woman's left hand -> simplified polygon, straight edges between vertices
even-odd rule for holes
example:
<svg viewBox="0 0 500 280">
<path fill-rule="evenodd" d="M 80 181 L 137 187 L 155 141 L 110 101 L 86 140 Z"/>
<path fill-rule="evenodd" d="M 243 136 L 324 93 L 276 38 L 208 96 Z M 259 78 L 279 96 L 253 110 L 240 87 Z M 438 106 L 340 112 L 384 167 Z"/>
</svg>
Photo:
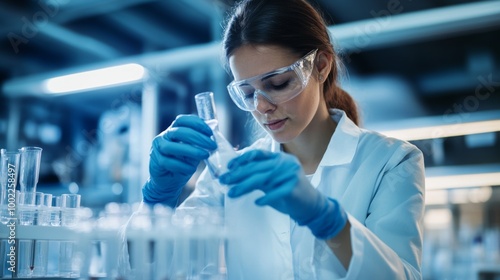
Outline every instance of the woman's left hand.
<svg viewBox="0 0 500 280">
<path fill-rule="evenodd" d="M 274 153 L 262 150 L 251 150 L 232 160 L 228 165 L 229 171 L 220 177 L 220 182 L 231 186 L 227 196 L 234 198 L 242 196 L 256 189 L 262 190 L 266 195 L 256 200 L 256 204 L 261 206 L 268 205 L 276 209 L 281 212 L 289 215 L 300 224 L 306 223 L 318 215 L 323 208 L 325 201 L 325 197 L 314 188 L 305 176 L 302 168 L 296 157 L 285 153 Z"/>
</svg>

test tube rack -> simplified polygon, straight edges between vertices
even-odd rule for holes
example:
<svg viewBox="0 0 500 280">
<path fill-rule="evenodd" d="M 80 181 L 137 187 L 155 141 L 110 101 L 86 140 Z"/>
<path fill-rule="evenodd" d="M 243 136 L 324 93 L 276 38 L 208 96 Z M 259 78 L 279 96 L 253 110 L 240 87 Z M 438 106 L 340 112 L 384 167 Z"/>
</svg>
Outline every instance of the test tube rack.
<svg viewBox="0 0 500 280">
<path fill-rule="evenodd" d="M 65 279 L 69 278 L 80 279 L 156 279 L 160 280 L 169 279 L 225 279 L 225 270 L 223 256 L 223 249 L 226 238 L 224 231 L 216 227 L 185 228 L 175 227 L 148 227 L 139 227 L 128 225 L 119 228 L 81 227 L 68 227 L 26 226 L 17 224 L 15 228 L 14 237 L 16 241 L 27 240 L 68 241 L 75 245 L 74 262 L 77 266 L 70 277 L 64 277 L 49 275 L 45 277 L 33 277 L 29 279 Z M 0 223 L 0 239 L 8 240 L 11 235 L 9 227 Z M 4 275 L 0 278 L 17 278 L 16 274 Z M 3 248 L 0 252 L 6 256 L 8 248 Z M 100 253 L 96 254 L 96 245 L 100 248 Z"/>
<path fill-rule="evenodd" d="M 94 279 L 116 274 L 117 263 L 118 261 L 117 256 L 119 251 L 118 247 L 120 243 L 116 230 L 106 230 L 102 229 L 96 230 L 82 230 L 77 228 L 40 226 L 34 225 L 17 225 L 10 227 L 4 224 L 0 224 L 0 240 L 15 240 L 8 242 L 2 242 L 1 254 L 0 259 L 7 260 L 5 257 L 14 249 L 14 271 L 10 272 L 4 265 L 9 265 L 8 263 L 1 266 L 3 270 L 0 273 L 2 279 L 9 278 L 19 279 L 20 278 L 17 274 L 19 271 L 18 262 L 20 258 L 25 257 L 18 250 L 18 245 L 20 240 L 42 240 L 60 242 L 68 241 L 74 244 L 75 253 L 73 257 L 79 261 L 78 265 L 71 274 L 72 276 L 66 276 L 50 275 L 29 277 L 29 279 L 54 279 L 61 278 Z M 105 265 L 102 272 L 92 275 L 92 270 L 90 269 L 92 258 L 92 245 L 96 242 L 101 242 L 106 245 L 107 253 L 104 260 L 101 260 Z"/>
</svg>

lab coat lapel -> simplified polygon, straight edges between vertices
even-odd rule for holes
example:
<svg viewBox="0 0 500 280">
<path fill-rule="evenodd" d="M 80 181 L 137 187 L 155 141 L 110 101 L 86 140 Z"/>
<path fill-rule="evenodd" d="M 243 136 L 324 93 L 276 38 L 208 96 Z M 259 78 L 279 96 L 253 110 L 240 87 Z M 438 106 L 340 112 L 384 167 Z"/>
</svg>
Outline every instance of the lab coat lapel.
<svg viewBox="0 0 500 280">
<path fill-rule="evenodd" d="M 270 207 L 261 207 L 254 204 L 255 200 L 264 194 L 260 191 L 255 191 L 247 195 L 236 199 L 225 197 L 225 217 L 228 234 L 228 245 L 226 251 L 226 259 L 228 270 L 228 279 L 293 279 L 292 256 L 289 237 L 290 225 L 290 218 Z M 256 267 L 264 269 L 255 269 Z"/>
</svg>

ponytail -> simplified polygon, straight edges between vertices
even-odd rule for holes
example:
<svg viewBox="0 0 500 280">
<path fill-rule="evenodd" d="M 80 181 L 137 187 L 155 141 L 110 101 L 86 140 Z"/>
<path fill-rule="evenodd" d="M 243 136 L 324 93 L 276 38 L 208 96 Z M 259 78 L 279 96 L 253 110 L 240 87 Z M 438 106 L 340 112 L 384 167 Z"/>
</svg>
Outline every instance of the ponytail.
<svg viewBox="0 0 500 280">
<path fill-rule="evenodd" d="M 356 125 L 360 124 L 359 120 L 359 116 L 357 106 L 353 98 L 344 90 L 340 87 L 336 86 L 332 92 L 334 94 L 325 94 L 326 103 L 329 108 L 334 108 L 342 110 L 346 113 L 347 117 L 353 121 Z"/>
<path fill-rule="evenodd" d="M 323 93 L 327 108 L 330 109 L 330 108 L 343 110 L 346 114 L 355 124 L 359 126 L 360 122 L 358 110 L 356 103 L 349 93 L 342 89 L 339 84 L 338 80 L 339 76 L 343 76 L 345 69 L 341 59 L 334 50 L 328 38 L 328 43 L 325 42 L 325 47 L 324 51 L 331 54 L 333 57 L 333 66 L 331 69 L 323 86 Z"/>
</svg>

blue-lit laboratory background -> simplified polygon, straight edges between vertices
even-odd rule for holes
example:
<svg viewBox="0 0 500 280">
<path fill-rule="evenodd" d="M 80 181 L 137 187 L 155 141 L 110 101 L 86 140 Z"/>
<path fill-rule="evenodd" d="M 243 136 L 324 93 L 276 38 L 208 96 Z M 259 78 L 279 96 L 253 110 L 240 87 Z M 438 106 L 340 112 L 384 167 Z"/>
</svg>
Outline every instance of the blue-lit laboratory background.
<svg viewBox="0 0 500 280">
<path fill-rule="evenodd" d="M 154 136 L 168 127 L 177 114 L 195 114 L 194 94 L 205 91 L 214 91 L 221 127 L 234 146 L 246 147 L 252 139 L 250 115 L 239 110 L 230 100 L 226 88 L 232 77 L 221 67 L 220 44 L 223 23 L 233 0 L 0 0 L 0 147 L 10 149 L 32 146 L 43 147 L 38 190 L 54 194 L 77 193 L 82 195 L 81 205 L 92 209 L 96 215 L 110 203 L 133 204 L 141 200 L 141 188 L 148 176 L 147 167 L 150 144 Z M 464 275 L 484 279 L 500 279 L 500 43 L 500 1 L 442 0 L 371 0 L 349 1 L 311 0 L 323 13 L 330 23 L 333 44 L 343 59 L 342 85 L 356 100 L 361 110 L 362 126 L 410 141 L 424 151 L 427 179 L 423 272 L 424 279 L 466 279 Z M 45 87 L 50 78 L 136 62 L 146 71 L 142 79 L 117 86 L 58 94 Z M 185 197 L 193 188 L 193 179 L 185 189 Z"/>
</svg>

